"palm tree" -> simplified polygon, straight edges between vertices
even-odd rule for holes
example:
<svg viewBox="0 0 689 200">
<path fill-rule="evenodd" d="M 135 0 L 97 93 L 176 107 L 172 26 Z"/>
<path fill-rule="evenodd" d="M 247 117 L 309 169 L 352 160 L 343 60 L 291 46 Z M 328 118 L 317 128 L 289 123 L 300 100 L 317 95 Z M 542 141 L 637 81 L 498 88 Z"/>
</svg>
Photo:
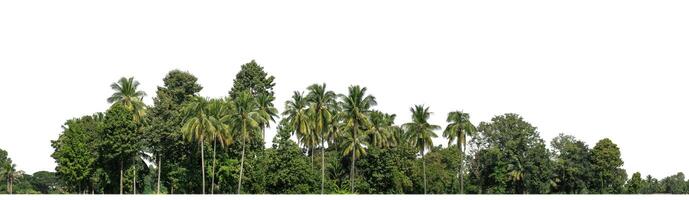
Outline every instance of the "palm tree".
<svg viewBox="0 0 689 200">
<path fill-rule="evenodd" d="M 293 130 L 295 135 L 297 136 L 297 142 L 300 142 L 305 135 L 309 133 L 311 129 L 309 119 L 307 106 L 307 102 L 302 93 L 295 90 L 292 99 L 285 102 L 285 110 L 282 114 L 286 119 L 291 130 Z"/>
<path fill-rule="evenodd" d="M 425 153 L 424 155 L 426 149 L 429 149 L 433 146 L 432 139 L 438 136 L 433 131 L 442 128 L 437 125 L 429 124 L 428 119 L 432 113 L 429 111 L 429 107 L 425 107 L 424 105 L 416 105 L 409 110 L 412 112 L 412 122 L 407 123 L 402 126 L 410 137 L 412 143 L 418 150 L 419 148 L 422 158 L 423 167 L 424 185 L 424 194 L 426 194 L 426 189 L 427 185 L 426 180 Z"/>
<path fill-rule="evenodd" d="M 458 151 L 459 151 L 459 163 L 458 172 L 460 180 L 460 191 L 463 195 L 464 191 L 464 181 L 463 166 L 466 148 L 466 135 L 473 136 L 476 131 L 476 127 L 470 122 L 469 118 L 470 118 L 469 114 L 461 111 L 454 111 L 449 113 L 446 121 L 449 123 L 443 133 L 444 137 L 448 138 L 448 146 L 456 139 Z"/>
<path fill-rule="evenodd" d="M 128 78 L 122 77 L 116 83 L 112 83 L 111 87 L 115 92 L 107 99 L 108 103 L 119 103 L 121 104 L 130 111 L 134 113 L 134 121 L 136 122 L 140 121 L 145 114 L 145 105 L 142 100 L 146 93 L 138 90 L 139 82 L 132 77 Z"/>
<path fill-rule="evenodd" d="M 349 94 L 347 95 L 340 94 L 339 96 L 341 99 L 340 105 L 342 109 L 343 128 L 347 133 L 344 138 L 342 146 L 344 147 L 343 154 L 344 155 L 351 153 L 352 159 L 350 170 L 350 182 L 351 192 L 354 193 L 354 181 L 355 161 L 358 156 L 366 154 L 365 147 L 366 143 L 365 138 L 365 132 L 371 125 L 368 117 L 371 107 L 377 104 L 375 97 L 365 94 L 367 89 L 366 87 L 361 88 L 360 86 L 351 86 L 348 88 Z"/>
<path fill-rule="evenodd" d="M 234 142 L 230 133 L 229 126 L 226 124 L 222 123 L 223 118 L 229 117 L 229 110 L 227 109 L 226 102 L 222 100 L 218 99 L 211 99 L 208 105 L 208 115 L 210 119 L 213 124 L 215 132 L 210 133 L 213 141 L 213 159 L 211 173 L 211 194 L 214 194 L 215 186 L 216 147 L 216 143 L 220 143 L 221 147 L 225 147 L 225 145 Z"/>
<path fill-rule="evenodd" d="M 259 134 L 261 128 L 260 123 L 268 120 L 261 118 L 258 104 L 255 98 L 247 91 L 241 91 L 237 97 L 230 102 L 231 114 L 223 121 L 228 124 L 232 132 L 237 134 L 242 143 L 242 151 L 239 180 L 237 193 L 241 195 L 241 191 L 243 172 L 243 167 L 245 156 L 245 150 L 248 140 L 255 138 L 257 134 Z"/>
<path fill-rule="evenodd" d="M 11 163 L 11 161 L 2 166 L 2 171 L 5 173 L 7 181 L 7 186 L 6 184 L 8 194 L 12 194 L 13 192 L 13 183 L 19 173 L 16 170 L 16 165 Z"/>
<path fill-rule="evenodd" d="M 370 119 L 372 126 L 368 131 L 369 140 L 372 145 L 378 148 L 383 148 L 395 146 L 397 142 L 394 136 L 393 128 L 394 119 L 396 115 L 392 114 L 392 115 L 380 112 L 381 111 L 374 111 L 370 113 Z"/>
<path fill-rule="evenodd" d="M 258 104 L 259 110 L 259 115 L 260 113 L 262 119 L 266 119 L 260 121 L 259 125 L 261 128 L 263 139 L 264 141 L 265 139 L 265 129 L 270 127 L 270 122 L 276 123 L 275 122 L 275 117 L 277 117 L 278 113 L 278 111 L 274 106 L 272 102 L 275 98 L 272 96 L 261 93 L 256 98 Z"/>
<path fill-rule="evenodd" d="M 185 116 L 185 123 L 181 129 L 182 132 L 187 140 L 191 141 L 195 141 L 199 143 L 201 150 L 202 194 L 205 194 L 205 168 L 204 149 L 205 143 L 208 137 L 213 137 L 217 130 L 217 120 L 209 116 L 208 107 L 209 109 L 209 100 L 200 97 L 196 97 L 186 104 L 185 104 L 182 110 Z"/>
<path fill-rule="evenodd" d="M 330 112 L 336 104 L 336 95 L 334 92 L 326 90 L 326 84 L 324 83 L 321 85 L 314 84 L 306 88 L 309 92 L 306 98 L 311 104 L 310 109 L 313 114 L 312 121 L 315 138 L 321 139 L 320 140 L 322 164 L 321 169 L 322 173 L 321 192 L 322 195 L 324 192 L 324 182 L 325 170 L 324 165 L 325 161 L 324 156 L 325 155 L 324 150 L 325 149 L 324 142 L 326 135 L 329 131 L 332 124 L 332 113 Z"/>
<path fill-rule="evenodd" d="M 127 110 L 133 113 L 133 120 L 136 124 L 142 120 L 146 113 L 145 109 L 146 107 L 142 100 L 146 93 L 138 90 L 139 82 L 132 77 L 128 78 L 122 77 L 115 83 L 111 83 L 111 89 L 115 91 L 111 96 L 107 99 L 108 103 L 114 103 L 123 105 Z M 124 161 L 120 160 L 120 194 L 123 194 L 123 162 Z"/>
</svg>

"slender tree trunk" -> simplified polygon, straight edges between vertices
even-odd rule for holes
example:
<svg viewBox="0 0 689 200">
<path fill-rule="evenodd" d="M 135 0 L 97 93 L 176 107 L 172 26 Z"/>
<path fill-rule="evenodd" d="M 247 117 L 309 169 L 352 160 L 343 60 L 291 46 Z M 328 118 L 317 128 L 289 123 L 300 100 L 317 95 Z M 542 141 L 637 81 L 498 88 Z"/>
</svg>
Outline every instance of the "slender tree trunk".
<svg viewBox="0 0 689 200">
<path fill-rule="evenodd" d="M 310 145 L 310 149 L 309 147 L 310 151 L 309 149 L 311 156 L 310 154 L 311 158 L 311 168 L 313 171 L 314 165 L 313 145 Z"/>
<path fill-rule="evenodd" d="M 424 194 L 428 193 L 426 191 L 427 184 L 426 177 L 426 171 L 425 160 L 424 149 L 421 150 L 422 158 L 423 170 L 424 186 Z"/>
<path fill-rule="evenodd" d="M 351 153 L 352 153 L 352 161 L 350 169 L 350 182 L 351 192 L 353 195 L 354 191 L 354 177 L 355 159 L 355 150 L 353 149 Z"/>
<path fill-rule="evenodd" d="M 122 196 L 123 192 L 123 160 L 120 160 L 120 181 L 119 179 L 120 183 L 120 193 Z"/>
<path fill-rule="evenodd" d="M 464 146 L 459 146 L 460 144 L 459 139 L 457 143 L 460 155 L 459 166 L 460 185 L 460 194 L 464 194 L 464 175 L 463 170 L 464 152 Z"/>
<path fill-rule="evenodd" d="M 322 165 L 321 169 L 322 173 L 321 190 L 321 194 L 324 194 L 324 175 L 325 171 L 324 164 L 324 148 L 325 150 L 324 144 L 323 137 L 321 137 L 321 149 Z"/>
<path fill-rule="evenodd" d="M 204 150 L 204 146 L 203 141 L 199 144 L 201 144 L 201 159 L 202 177 L 202 194 L 205 194 L 205 167 Z"/>
<path fill-rule="evenodd" d="M 162 163 L 161 159 L 162 161 L 162 157 L 159 153 L 158 158 L 158 168 L 157 185 L 157 194 L 160 194 L 160 189 L 161 177 Z"/>
<path fill-rule="evenodd" d="M 216 156 L 216 140 L 214 137 L 213 148 L 213 159 L 211 179 L 211 194 L 214 194 L 215 187 L 214 182 L 215 184 L 214 176 L 215 178 L 215 174 Z"/>
<path fill-rule="evenodd" d="M 244 163 L 245 153 L 246 139 L 243 135 L 242 144 L 242 155 L 240 165 L 240 171 L 239 182 L 238 187 L 237 194 L 241 194 L 242 177 L 243 175 L 243 165 Z"/>
<path fill-rule="evenodd" d="M 133 194 L 137 195 L 135 194 L 137 194 L 136 185 L 136 164 L 134 164 L 134 170 L 133 185 Z"/>
</svg>

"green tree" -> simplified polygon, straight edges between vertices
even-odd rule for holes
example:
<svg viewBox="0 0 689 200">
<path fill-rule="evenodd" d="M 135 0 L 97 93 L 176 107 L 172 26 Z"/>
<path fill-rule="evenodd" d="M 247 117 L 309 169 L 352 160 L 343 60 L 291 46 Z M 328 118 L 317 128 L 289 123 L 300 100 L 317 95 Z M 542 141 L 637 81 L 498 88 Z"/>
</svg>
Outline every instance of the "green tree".
<svg viewBox="0 0 689 200">
<path fill-rule="evenodd" d="M 626 193 L 629 194 L 641 194 L 641 192 L 643 181 L 639 172 L 637 172 L 633 174 L 631 179 L 627 181 L 626 186 L 625 184 Z"/>
<path fill-rule="evenodd" d="M 224 127 L 221 122 L 220 119 L 216 118 L 218 114 L 212 116 L 211 112 L 223 112 L 218 109 L 222 109 L 218 103 L 214 104 L 219 107 L 212 107 L 210 101 L 200 97 L 198 97 L 185 105 L 183 109 L 183 112 L 186 119 L 184 125 L 181 130 L 187 140 L 192 141 L 196 141 L 199 145 L 201 149 L 201 162 L 202 188 L 202 194 L 205 194 L 205 163 L 204 148 L 205 144 L 209 139 L 224 138 L 222 135 Z"/>
<path fill-rule="evenodd" d="M 296 136 L 298 142 L 301 141 L 312 130 L 308 114 L 308 109 L 307 105 L 308 101 L 306 100 L 301 92 L 295 91 L 293 94 L 292 99 L 285 102 L 285 109 L 282 114 L 285 118 L 290 128 Z"/>
<path fill-rule="evenodd" d="M 362 155 L 366 155 L 366 151 L 365 147 L 368 143 L 365 139 L 365 131 L 372 126 L 368 117 L 371 107 L 377 104 L 375 97 L 366 94 L 366 87 L 361 88 L 360 86 L 350 86 L 348 89 L 349 93 L 346 95 L 340 94 L 339 96 L 341 100 L 339 103 L 342 110 L 343 128 L 345 132 L 342 145 L 343 149 L 343 155 L 351 154 L 350 177 L 350 183 L 351 193 L 354 193 L 354 186 L 355 164 L 356 158 Z"/>
<path fill-rule="evenodd" d="M 139 82 L 132 77 L 128 78 L 123 77 L 116 82 L 111 84 L 111 89 L 115 91 L 111 96 L 107 99 L 108 103 L 118 103 L 122 104 L 125 108 L 134 113 L 133 120 L 138 121 L 146 114 L 145 107 L 146 107 L 142 100 L 146 93 L 138 90 Z"/>
<path fill-rule="evenodd" d="M 551 146 L 553 150 L 555 177 L 555 181 L 558 185 L 554 188 L 555 192 L 572 194 L 588 193 L 588 185 L 587 181 L 591 178 L 591 152 L 587 145 L 583 142 L 570 135 L 560 134 L 551 141 Z"/>
<path fill-rule="evenodd" d="M 326 90 L 326 85 L 325 83 L 321 85 L 313 84 L 306 89 L 309 91 L 306 97 L 306 100 L 311 103 L 310 109 L 313 116 L 311 119 L 313 126 L 313 132 L 316 138 L 320 139 L 321 155 L 321 194 L 324 194 L 325 174 L 325 138 L 327 133 L 331 129 L 333 117 L 331 111 L 336 104 L 336 95 L 334 92 Z"/>
<path fill-rule="evenodd" d="M 241 194 L 242 180 L 244 168 L 245 150 L 248 142 L 249 142 L 255 138 L 260 138 L 260 122 L 268 120 L 261 118 L 259 111 L 259 107 L 255 98 L 249 92 L 249 91 L 239 92 L 238 96 L 230 101 L 230 106 L 231 114 L 223 122 L 229 125 L 231 132 L 235 134 L 238 139 L 242 141 L 242 149 L 240 165 L 239 183 L 238 184 L 237 194 Z"/>
<path fill-rule="evenodd" d="M 266 174 L 266 188 L 268 193 L 275 194 L 303 194 L 315 192 L 317 181 L 316 173 L 310 169 L 307 158 L 303 155 L 298 145 L 288 138 L 290 138 L 290 131 L 284 127 L 278 126 L 278 133 L 273 140 L 273 147 L 266 152 L 267 157 Z"/>
<path fill-rule="evenodd" d="M 233 86 L 229 94 L 233 99 L 238 97 L 240 93 L 244 91 L 248 91 L 251 95 L 255 97 L 260 95 L 269 96 L 274 96 L 273 88 L 275 85 L 273 76 L 269 76 L 265 71 L 264 73 L 263 67 L 259 65 L 253 60 L 248 63 L 242 65 L 240 71 L 236 75 Z"/>
<path fill-rule="evenodd" d="M 96 141 L 103 132 L 104 121 L 103 114 L 99 113 L 92 116 L 85 116 L 81 118 L 68 120 L 62 127 L 64 131 L 57 140 L 52 141 L 52 146 L 55 150 L 51 156 L 54 158 L 57 164 L 56 171 L 61 180 L 73 187 L 72 191 L 81 193 L 86 191 L 87 187 L 92 187 L 91 182 L 91 177 L 96 167 L 98 155 L 98 145 Z M 46 194 L 46 189 L 42 188 L 38 190 Z"/>
<path fill-rule="evenodd" d="M 601 194 L 612 194 L 610 193 L 618 194 L 623 193 L 623 186 L 627 176 L 625 170 L 620 167 L 623 165 L 619 148 L 609 138 L 605 138 L 599 141 L 598 141 L 592 151 L 592 166 L 593 172 L 591 181 L 592 190 Z"/>
<path fill-rule="evenodd" d="M 190 73 L 177 70 L 172 70 L 167 74 L 163 80 L 164 85 L 157 88 L 156 97 L 153 98 L 154 106 L 149 109 L 148 120 L 149 122 L 146 131 L 147 141 L 149 144 L 149 150 L 153 155 L 156 162 L 157 174 L 156 193 L 160 194 L 161 182 L 161 177 L 167 176 L 170 171 L 180 168 L 189 158 L 186 154 L 190 151 L 191 146 L 183 140 L 177 139 L 182 136 L 181 129 L 183 122 L 183 117 L 181 112 L 183 105 L 191 100 L 204 88 L 197 83 L 197 78 Z M 169 170 L 162 174 L 164 168 Z M 174 158 L 176 159 L 164 159 L 164 157 Z M 168 185 L 167 188 L 173 188 Z"/>
<path fill-rule="evenodd" d="M 426 188 L 427 184 L 426 178 L 425 151 L 430 149 L 433 145 L 432 139 L 437 137 L 434 131 L 442 128 L 438 125 L 430 124 L 428 121 L 432 113 L 429 111 L 429 107 L 425 107 L 424 105 L 416 105 L 409 110 L 412 112 L 412 121 L 408 123 L 403 124 L 403 128 L 407 133 L 411 137 L 413 145 L 419 150 L 422 158 L 424 183 L 424 194 L 426 194 Z"/>
<path fill-rule="evenodd" d="M 120 174 L 119 183 L 120 181 L 120 194 L 123 194 L 123 179 L 125 164 L 128 164 L 131 159 L 136 156 L 142 147 L 141 135 L 137 133 L 138 127 L 136 123 L 132 121 L 134 113 L 128 110 L 123 104 L 116 103 L 106 112 L 104 126 L 104 135 L 99 146 L 99 152 L 104 153 L 103 157 L 108 162 L 113 163 L 118 163 Z"/>
<path fill-rule="evenodd" d="M 371 124 L 371 128 L 367 131 L 368 139 L 373 147 L 382 148 L 394 147 L 397 143 L 397 138 L 393 136 L 395 131 L 394 120 L 397 115 L 384 113 L 379 111 L 372 111 L 369 117 Z"/>
<path fill-rule="evenodd" d="M 444 137 L 448 138 L 448 147 L 454 141 L 456 140 L 456 145 L 458 149 L 459 153 L 458 174 L 460 178 L 460 193 L 464 194 L 464 174 L 462 166 L 463 166 L 466 148 L 467 136 L 468 135 L 472 137 L 476 132 L 476 127 L 470 122 L 470 118 L 469 114 L 461 111 L 454 111 L 449 113 L 446 121 L 449 123 L 443 133 Z"/>
</svg>

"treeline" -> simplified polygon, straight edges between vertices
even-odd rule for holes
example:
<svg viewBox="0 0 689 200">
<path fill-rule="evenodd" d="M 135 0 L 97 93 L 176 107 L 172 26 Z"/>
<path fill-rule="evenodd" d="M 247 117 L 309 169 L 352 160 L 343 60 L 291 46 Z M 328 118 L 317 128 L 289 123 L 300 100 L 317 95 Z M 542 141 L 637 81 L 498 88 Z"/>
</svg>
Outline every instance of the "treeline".
<svg viewBox="0 0 689 200">
<path fill-rule="evenodd" d="M 146 94 L 136 88 L 140 84 L 132 78 L 123 78 L 110 86 L 115 93 L 107 100 L 113 105 L 104 112 L 68 120 L 63 127 L 63 133 L 52 144 L 57 165 L 47 190 L 39 190 L 28 176 L 9 169 L 7 185 L 23 180 L 30 184 L 15 184 L 17 193 L 40 192 L 152 194 L 313 194 L 330 193 L 394 194 L 398 193 L 417 194 L 633 194 L 667 193 L 684 194 L 689 193 L 689 183 L 682 173 L 658 180 L 650 176 L 643 178 L 637 171 L 629 179 L 623 167 L 619 147 L 609 139 L 601 139 L 592 147 L 570 135 L 562 134 L 552 140 L 549 149 L 535 127 L 516 114 L 499 115 L 477 125 L 470 123 L 470 114 L 459 111 L 450 112 L 447 116 L 435 116 L 427 105 L 412 105 L 410 119 L 396 119 L 396 115 L 376 110 L 376 98 L 364 87 L 352 86 L 340 94 L 327 89 L 326 84 L 313 84 L 304 91 L 295 91 L 281 113 L 274 106 L 274 77 L 267 74 L 254 60 L 242 66 L 227 97 L 212 99 L 198 96 L 202 88 L 192 74 L 176 70 L 169 72 L 156 92 L 153 105 L 146 105 L 141 101 Z M 276 132 L 271 148 L 264 148 L 266 130 L 274 125 Z M 446 117 L 448 125 L 444 127 L 429 123 L 430 117 Z M 448 144 L 433 144 L 435 137 L 447 137 Z"/>
</svg>

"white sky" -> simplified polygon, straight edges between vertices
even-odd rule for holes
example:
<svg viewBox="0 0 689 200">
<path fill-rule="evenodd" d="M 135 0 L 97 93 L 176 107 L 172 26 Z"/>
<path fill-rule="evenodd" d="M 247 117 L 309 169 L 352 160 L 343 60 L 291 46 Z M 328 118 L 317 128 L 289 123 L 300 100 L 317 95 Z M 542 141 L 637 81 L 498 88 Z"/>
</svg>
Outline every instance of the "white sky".
<svg viewBox="0 0 689 200">
<path fill-rule="evenodd" d="M 217 1 L 182 3 L 174 1 L 120 1 L 105 3 L 86 0 L 82 1 L 0 1 L 0 90 L 4 93 L 0 99 L 0 148 L 7 150 L 19 168 L 30 173 L 40 170 L 55 170 L 50 141 L 58 137 L 63 123 L 68 119 L 105 110 L 109 106 L 105 99 L 112 93 L 108 85 L 123 76 L 135 76 L 148 96 L 145 101 L 151 105 L 155 89 L 168 71 L 176 68 L 194 73 L 204 87 L 202 95 L 216 97 L 226 95 L 240 66 L 254 58 L 271 74 L 276 76 L 276 103 L 279 109 L 294 90 L 303 90 L 311 83 L 327 82 L 329 88 L 343 94 L 351 83 L 366 86 L 379 102 L 377 109 L 398 114 L 397 124 L 407 122 L 412 104 L 431 105 L 432 121 L 444 127 L 447 112 L 458 109 L 471 113 L 473 123 L 490 120 L 492 116 L 509 112 L 518 113 L 538 128 L 547 143 L 560 132 L 571 134 L 593 146 L 600 138 L 609 137 L 620 146 L 627 171 L 662 177 L 681 171 L 689 174 L 689 161 L 686 157 L 689 98 L 687 93 L 689 58 L 689 2 L 656 0 L 504 1 L 407 1 L 351 1 L 332 3 L 321 1 L 252 1 L 239 4 Z"/>
</svg>

